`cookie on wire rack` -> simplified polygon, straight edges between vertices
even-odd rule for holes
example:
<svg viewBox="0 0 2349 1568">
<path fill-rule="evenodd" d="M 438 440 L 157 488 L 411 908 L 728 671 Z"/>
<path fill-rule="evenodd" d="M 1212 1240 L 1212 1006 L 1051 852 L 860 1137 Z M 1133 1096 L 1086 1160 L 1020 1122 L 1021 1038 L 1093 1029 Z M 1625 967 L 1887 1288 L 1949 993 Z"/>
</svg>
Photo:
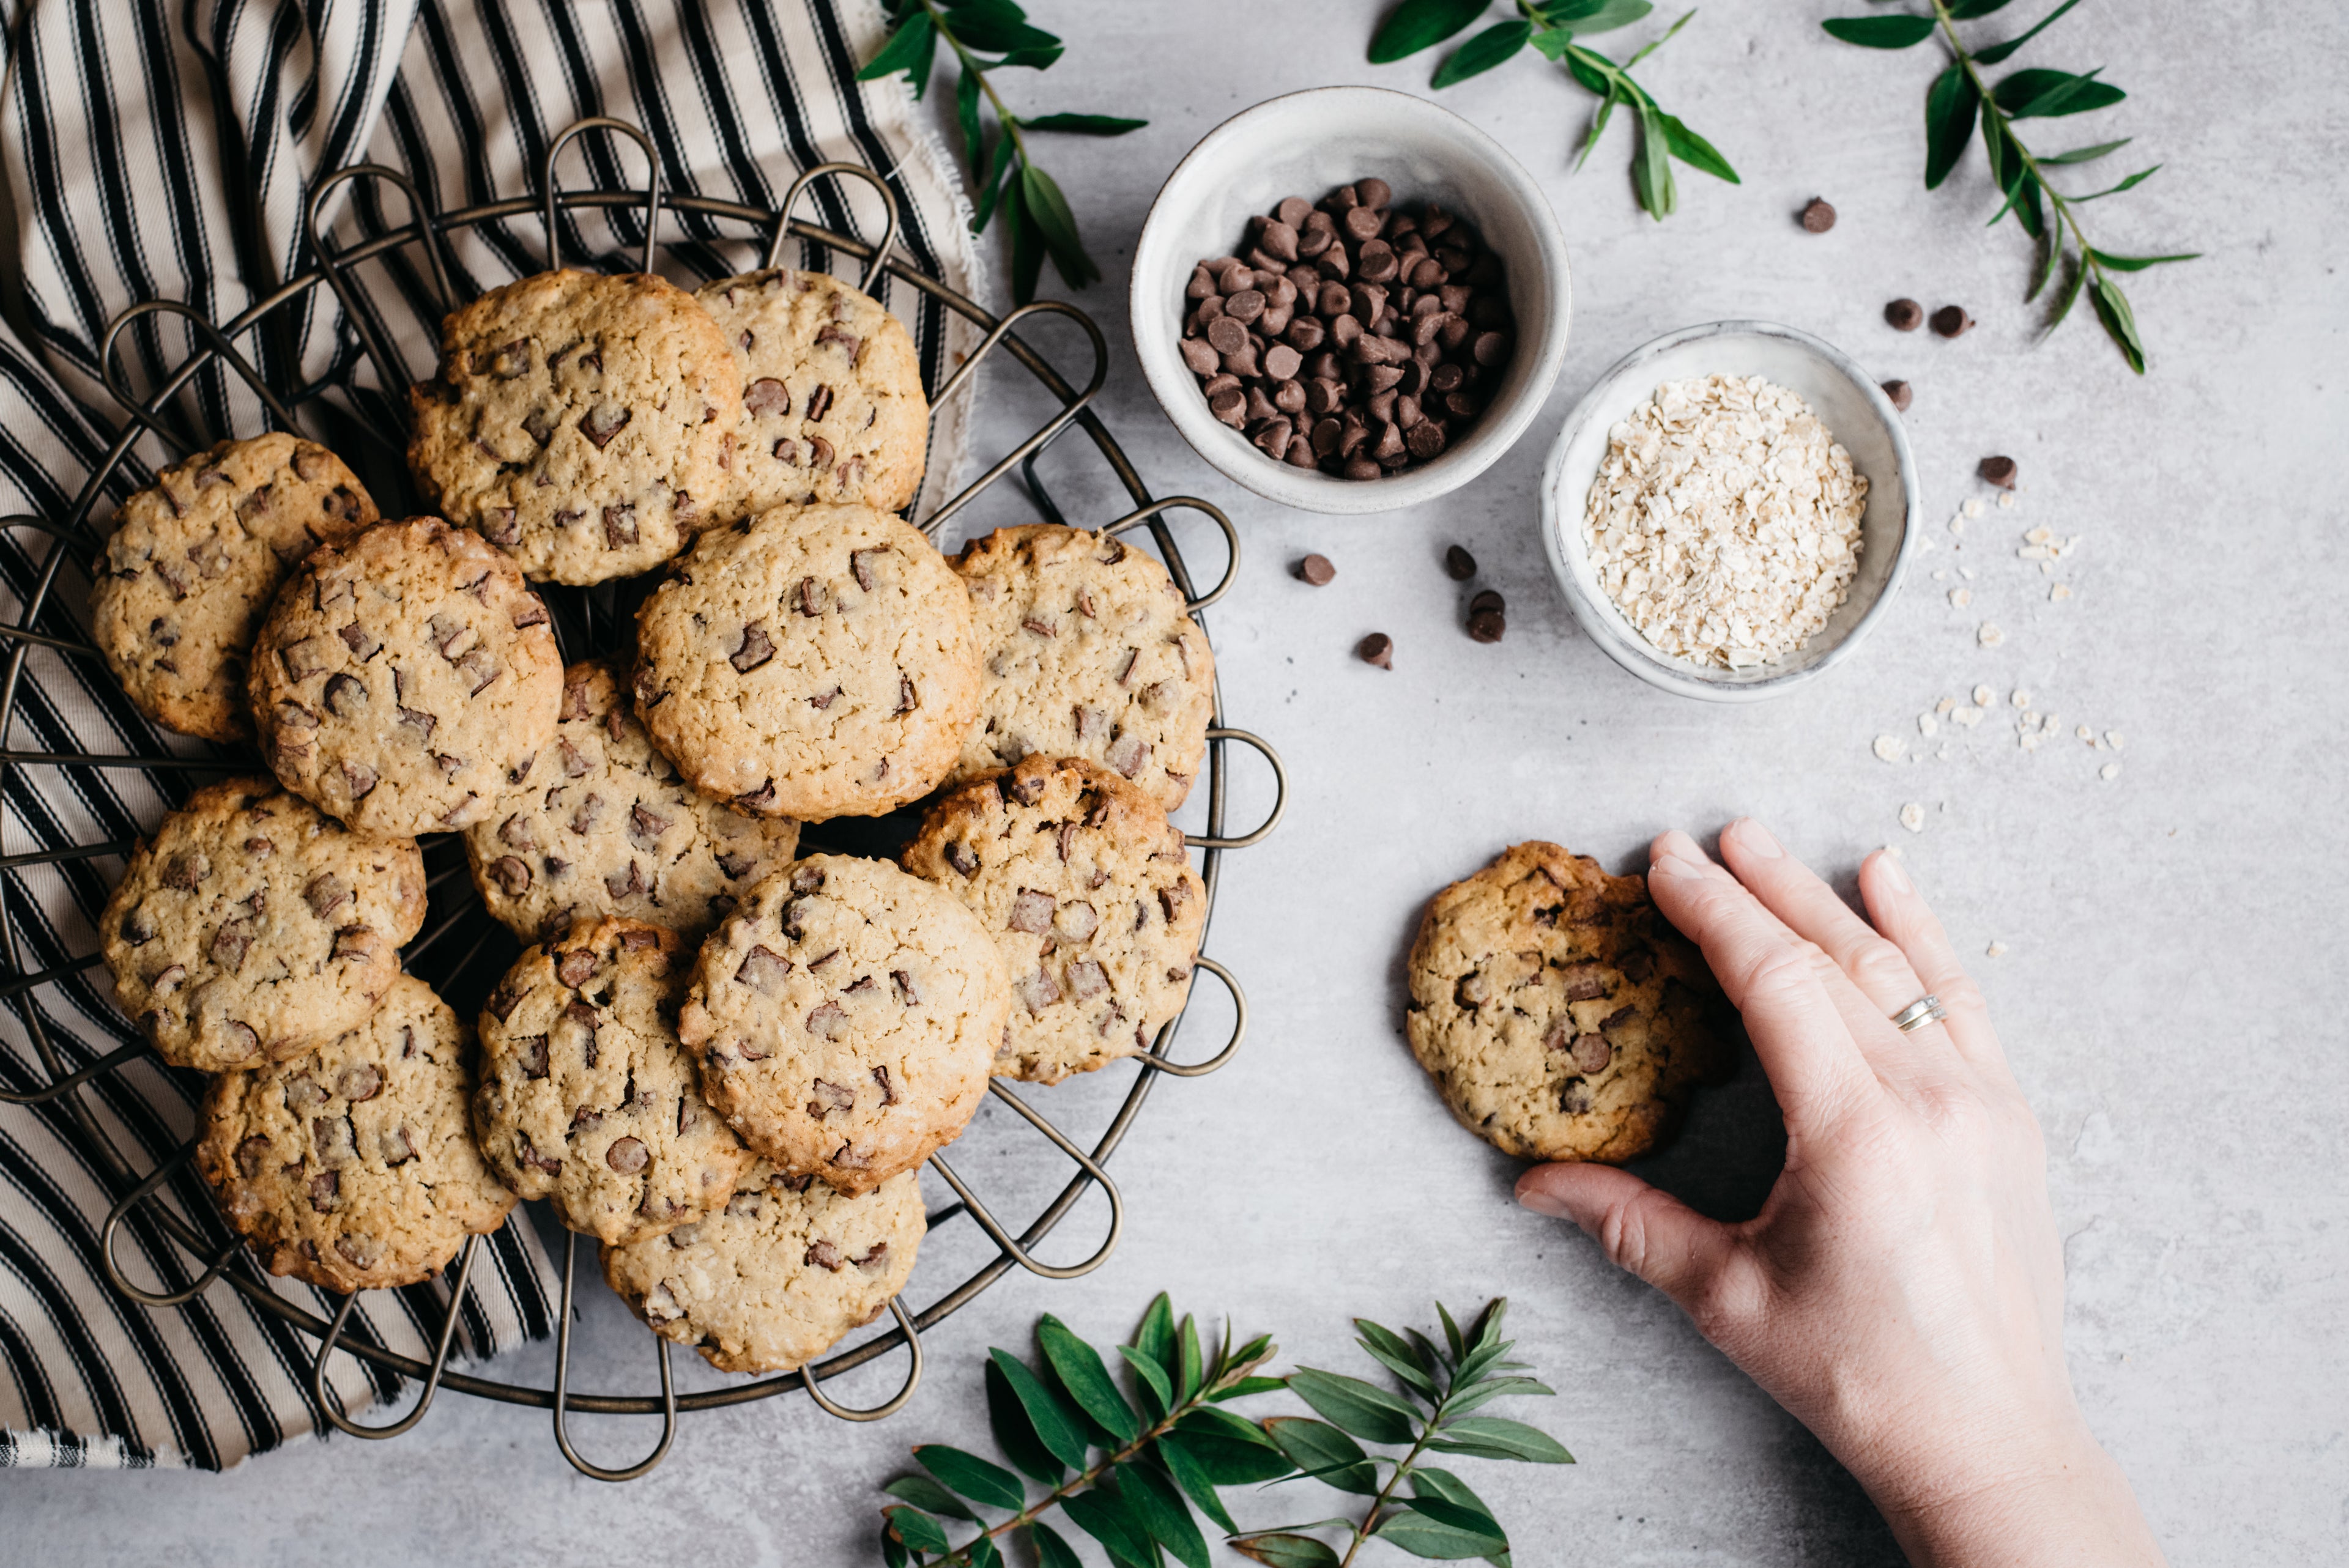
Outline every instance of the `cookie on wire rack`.
<svg viewBox="0 0 2349 1568">
<path fill-rule="evenodd" d="M 894 515 L 855 504 L 777 508 L 700 536 L 640 609 L 634 687 L 638 712 L 657 744 L 699 790 L 752 812 L 812 820 L 883 814 L 932 791 L 952 768 L 978 705 L 980 682 L 968 594 L 928 539 Z"/>
<path fill-rule="evenodd" d="M 1427 910 L 1407 963 L 1409 1042 L 1458 1120 L 1506 1153 L 1527 1159 L 1622 1163 L 1653 1150 L 1668 1137 L 1697 1084 L 1720 1078 L 1733 1066 L 1726 1037 L 1718 1025 L 1719 991 L 1697 951 L 1662 922 L 1640 876 L 1619 877 L 1551 842 L 1515 845 L 1485 869 L 1439 892 Z"/>
<path fill-rule="evenodd" d="M 409 456 L 422 491 L 444 515 L 509 552 L 531 578 L 583 585 L 642 573 L 667 559 L 726 492 L 725 457 L 742 411 L 741 373 L 725 335 L 691 295 L 652 274 L 607 275 L 565 270 L 523 278 L 485 294 L 445 320 L 437 377 L 411 389 L 414 425 Z"/>
<path fill-rule="evenodd" d="M 792 819 L 750 815 L 696 791 L 655 748 L 630 705 L 625 676 L 601 661 L 584 661 L 565 671 L 560 717 L 553 744 L 539 750 L 511 794 L 465 832 L 471 875 L 489 912 L 528 943 L 560 936 L 579 920 L 618 915 L 667 927 L 698 942 L 767 873 L 792 861 L 799 830 Z"/>
<path fill-rule="evenodd" d="M 1007 1026 L 1010 991 L 1000 953 L 974 916 L 947 894 L 885 861 L 813 854 L 762 882 L 704 945 L 678 1025 L 678 1038 L 698 1053 L 705 1094 L 747 1144 L 792 1176 L 813 1175 L 843 1193 L 864 1193 L 957 1137 L 977 1109 Z"/>
<path fill-rule="evenodd" d="M 741 418 L 730 456 L 729 510 L 739 518 L 785 503 L 857 502 L 894 513 L 913 502 L 925 469 L 929 410 L 914 342 L 903 324 L 877 300 L 825 273 L 776 268 L 714 282 L 696 293 L 736 353 L 744 378 Z"/>
<path fill-rule="evenodd" d="M 140 711 L 176 731 L 222 742 L 246 739 L 254 734 L 244 692 L 248 655 L 264 616 L 282 581 L 320 543 L 341 543 L 378 519 L 377 507 L 355 474 L 329 449 L 293 435 L 274 431 L 254 438 L 228 440 L 159 472 L 153 484 L 126 500 L 96 566 L 90 605 L 92 640 Z"/>
<path fill-rule="evenodd" d="M 1039 524 L 1003 529 L 967 544 L 954 564 L 971 594 L 985 684 L 978 722 L 970 729 L 952 773 L 957 782 L 1039 754 L 1094 761 L 1139 787 L 1170 812 L 1182 805 L 1204 759 L 1215 704 L 1215 665 L 1205 634 L 1188 614 L 1184 597 L 1161 562 L 1119 539 L 1055 525 Z"/>
<path fill-rule="evenodd" d="M 268 779 L 242 777 L 201 789 L 135 848 L 99 921 L 101 949 L 119 1004 L 171 1065 L 212 1071 L 234 1070 L 295 1055 L 363 1022 L 400 975 L 399 948 L 419 930 L 427 909 L 423 861 L 415 840 L 357 834 Z"/>
<path fill-rule="evenodd" d="M 274 1275 L 290 1275 L 336 1293 L 403 1285 L 433 1278 L 456 1256 L 467 1235 L 495 1232 L 516 1202 L 481 1159 L 469 1126 L 471 1032 L 425 983 L 401 975 L 367 1021 L 306 1055 L 214 1078 L 202 1108 L 197 1164 L 228 1221 Z"/>
<path fill-rule="evenodd" d="M 322 546 L 284 586 L 257 639 L 248 689 L 264 757 L 284 785 L 360 831 L 401 835 L 460 830 L 486 818 L 554 738 L 564 672 L 545 607 L 511 561 L 475 534 L 424 516 L 375 525 L 343 546 Z"/>
<path fill-rule="evenodd" d="M 675 1022 L 693 959 L 677 933 L 637 921 L 582 921 L 560 939 L 527 949 L 490 995 L 479 1023 L 483 1061 L 471 1109 L 480 1148 L 498 1178 L 523 1199 L 548 1198 L 568 1228 L 616 1245 L 658 1235 L 724 1202 L 753 1158 L 702 1097 L 692 1058 L 677 1038 Z"/>
<path fill-rule="evenodd" d="M 845 1197 L 810 1177 L 791 1177 L 761 1161 L 721 1209 L 660 1236 L 602 1249 L 600 1259 L 608 1284 L 657 1335 L 697 1349 L 712 1367 L 730 1372 L 788 1372 L 812 1362 L 850 1331 L 877 1319 L 909 1278 L 926 1225 L 916 1173 L 907 1171 L 862 1196 Z"/>
<path fill-rule="evenodd" d="M 906 869 L 961 901 L 996 940 L 1011 977 L 1014 1002 L 995 1073 L 1050 1084 L 1143 1051 L 1187 999 L 1206 915 L 1205 883 L 1190 864 L 1183 834 L 1143 790 L 1091 762 L 1032 756 L 1018 766 L 960 787 L 937 802 L 902 857 Z"/>
</svg>

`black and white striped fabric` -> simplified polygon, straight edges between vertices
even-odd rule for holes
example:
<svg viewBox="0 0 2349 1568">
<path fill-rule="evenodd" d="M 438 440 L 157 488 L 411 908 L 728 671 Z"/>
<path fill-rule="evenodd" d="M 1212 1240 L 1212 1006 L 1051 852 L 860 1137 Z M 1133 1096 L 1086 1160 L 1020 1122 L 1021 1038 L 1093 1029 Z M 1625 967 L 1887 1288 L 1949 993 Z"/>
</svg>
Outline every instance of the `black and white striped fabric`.
<svg viewBox="0 0 2349 1568">
<path fill-rule="evenodd" d="M 884 26 L 874 0 L 313 0 L 263 5 L 236 0 L 3 0 L 8 52 L 0 150 L 16 223 L 12 327 L 0 327 L 0 511 L 64 523 L 117 428 L 99 360 L 109 322 L 133 301 L 162 297 L 225 323 L 312 266 L 303 219 L 315 179 L 356 161 L 401 170 L 436 211 L 531 195 L 549 140 L 580 118 L 607 114 L 644 128 L 667 189 L 771 207 L 808 165 L 847 160 L 886 172 L 902 213 L 900 252 L 967 294 L 984 292 L 954 169 L 897 83 L 854 83 Z M 0 1466 L 225 1466 L 325 1424 L 308 1387 L 313 1343 L 219 1283 L 179 1308 L 149 1311 L 113 1293 L 95 1260 L 98 1232 L 115 1197 L 57 1109 L 0 1105 Z M 404 366 L 380 372 L 326 289 L 294 299 L 235 344 L 273 386 L 306 387 L 355 418 L 312 428 L 350 438 L 396 428 L 388 383 L 429 371 L 439 309 L 429 268 L 414 246 L 359 270 L 360 306 Z M 173 775 L 78 768 L 11 768 L 0 776 L 0 856 L 123 841 L 150 828 L 188 787 Z M 201 750 L 147 725 L 94 663 L 36 650 L 18 682 L 6 748 L 39 753 Z M 0 1086 L 21 1093 L 47 1081 L 32 1030 L 78 1067 L 131 1041 L 99 970 L 83 970 L 11 996 L 0 1011 Z M 0 900 L 21 974 L 67 965 L 96 949 L 92 923 L 122 862 L 111 857 L 0 869 Z M 556 1281 L 530 1226 L 518 1218 L 482 1246 L 460 1321 L 461 1346 L 476 1360 L 551 1330 Z M 198 1081 L 144 1060 L 94 1080 L 82 1100 L 133 1171 L 151 1171 L 188 1140 Z M 87 549 L 16 523 L 0 527 L 0 618 L 16 624 L 57 549 L 69 558 L 35 624 L 58 637 L 80 637 Z M 546 264 L 536 207 L 455 237 L 448 267 L 458 297 Z M 661 270 L 687 285 L 757 265 L 766 241 L 740 223 L 664 219 Z M 265 410 L 234 376 L 216 366 L 191 381 L 175 409 L 195 441 L 265 428 Z M 353 1329 L 419 1358 L 443 1316 L 444 1285 L 364 1296 Z M 574 267 L 633 268 L 645 238 L 640 211 L 610 208 L 564 222 L 562 258 Z M 909 287 L 883 296 L 913 327 L 932 386 L 976 344 L 976 332 Z M 150 389 L 189 352 L 190 328 L 158 315 L 124 333 L 116 359 L 131 386 Z M 149 1221 L 134 1216 L 118 1246 L 127 1274 L 150 1288 L 182 1288 L 202 1270 Z M 641 187 L 645 160 L 625 139 L 595 134 L 563 154 L 568 184 Z M 870 190 L 827 180 L 800 211 L 833 229 L 876 236 L 883 205 Z M 408 219 L 395 186 L 360 180 L 332 217 L 341 244 Z M 101 537 L 116 504 L 172 454 L 148 438 L 78 521 Z M 328 1381 L 341 1407 L 355 1410 L 397 1391 L 388 1377 L 338 1354 Z M 928 506 L 959 466 L 966 408 L 954 407 L 934 425 Z M 186 1213 L 209 1202 L 185 1172 L 167 1191 Z M 335 1305 L 314 1289 L 277 1281 L 285 1298 L 322 1313 Z M 347 451 L 364 471 L 397 458 Z"/>
</svg>

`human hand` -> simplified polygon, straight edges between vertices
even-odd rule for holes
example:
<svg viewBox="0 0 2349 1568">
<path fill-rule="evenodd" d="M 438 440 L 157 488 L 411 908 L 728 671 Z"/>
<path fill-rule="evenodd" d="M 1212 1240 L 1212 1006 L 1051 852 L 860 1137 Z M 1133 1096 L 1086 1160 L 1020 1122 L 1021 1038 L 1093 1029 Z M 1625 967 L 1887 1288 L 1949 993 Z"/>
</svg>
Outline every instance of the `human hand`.
<svg viewBox="0 0 2349 1568">
<path fill-rule="evenodd" d="M 1684 832 L 1666 832 L 1651 845 L 1651 893 L 1666 918 L 1697 943 L 1744 1020 L 1785 1116 L 1786 1163 L 1758 1216 L 1739 1225 L 1712 1222 L 1627 1171 L 1594 1164 L 1549 1164 L 1525 1172 L 1516 1195 L 1529 1209 L 1577 1222 L 1618 1264 L 1668 1294 L 1705 1336 L 1819 1438 L 1870 1493 L 1914 1563 L 2158 1564 L 2162 1559 L 2120 1471 L 2092 1438 L 2075 1403 L 2062 1350 L 2063 1266 L 2038 1126 L 1946 935 L 1896 861 L 1881 851 L 1862 864 L 1859 885 L 1872 927 L 1754 822 L 1742 819 L 1722 834 L 1723 871 Z M 1948 1020 L 1900 1034 L 1889 1016 L 1930 993 L 1948 1009 Z"/>
</svg>

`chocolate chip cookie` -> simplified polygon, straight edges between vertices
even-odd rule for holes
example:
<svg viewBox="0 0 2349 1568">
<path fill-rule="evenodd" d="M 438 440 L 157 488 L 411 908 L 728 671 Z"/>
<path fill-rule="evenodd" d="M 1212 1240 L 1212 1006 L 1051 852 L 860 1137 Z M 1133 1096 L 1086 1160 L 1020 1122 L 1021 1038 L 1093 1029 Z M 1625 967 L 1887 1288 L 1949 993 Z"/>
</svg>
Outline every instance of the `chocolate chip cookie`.
<svg viewBox="0 0 2349 1568">
<path fill-rule="evenodd" d="M 742 413 L 740 373 L 725 335 L 691 296 L 657 276 L 561 271 L 527 277 L 487 293 L 444 322 L 439 377 L 411 390 L 414 424 L 409 456 L 422 491 L 444 515 L 509 552 L 531 578 L 581 584 L 638 574 L 669 558 L 722 495 L 729 477 L 724 459 Z"/>
<path fill-rule="evenodd" d="M 602 1249 L 601 1259 L 607 1282 L 657 1335 L 696 1348 L 714 1367 L 730 1372 L 788 1372 L 812 1361 L 854 1328 L 875 1320 L 909 1277 L 926 1225 L 916 1174 L 906 1171 L 864 1196 L 843 1197 L 811 1177 L 789 1177 L 761 1161 L 721 1210 L 657 1237 Z"/>
<path fill-rule="evenodd" d="M 905 326 L 877 300 L 825 273 L 771 269 L 709 284 L 696 294 L 736 352 L 744 379 L 742 414 L 731 451 L 730 504 L 738 517 L 785 503 L 859 502 L 885 511 L 899 511 L 915 499 L 924 472 L 929 412 L 914 342 Z"/>
<path fill-rule="evenodd" d="M 376 505 L 351 470 L 327 449 L 289 434 L 226 441 L 160 472 L 154 484 L 126 500 L 96 567 L 90 607 L 92 639 L 139 711 L 177 731 L 222 742 L 246 738 L 254 734 L 244 692 L 248 655 L 263 617 L 284 578 L 319 543 L 341 543 L 378 519 Z"/>
<path fill-rule="evenodd" d="M 678 1026 L 679 1039 L 698 1052 L 706 1096 L 750 1146 L 792 1175 L 814 1175 L 843 1193 L 865 1193 L 956 1137 L 975 1111 L 1007 1025 L 1010 996 L 1002 957 L 977 919 L 947 893 L 886 862 L 815 854 L 761 882 L 704 945 Z"/>
<path fill-rule="evenodd" d="M 1118 540 L 1051 524 L 999 530 L 966 546 L 955 564 L 972 598 L 986 685 L 979 720 L 968 732 L 953 775 L 958 782 L 1032 755 L 1076 757 L 1100 764 L 1138 786 L 1170 812 L 1182 804 L 1202 763 L 1215 706 L 1214 661 L 1206 635 L 1187 614 L 1182 593 L 1155 558 Z"/>
<path fill-rule="evenodd" d="M 698 789 L 746 811 L 810 820 L 883 814 L 935 789 L 953 765 L 978 705 L 980 682 L 968 595 L 929 541 L 897 517 L 860 505 L 781 507 L 699 537 L 640 610 L 634 683 L 637 709 L 657 744 Z"/>
<path fill-rule="evenodd" d="M 271 1271 L 340 1293 L 402 1285 L 431 1279 L 454 1258 L 467 1235 L 495 1232 L 516 1201 L 483 1163 L 468 1125 L 470 1032 L 426 984 L 402 975 L 366 1022 L 305 1056 L 215 1078 L 203 1106 L 197 1162 L 227 1220 Z"/>
<path fill-rule="evenodd" d="M 545 608 L 511 561 L 474 534 L 431 517 L 377 524 L 344 546 L 322 546 L 288 582 L 259 634 L 248 687 L 264 756 L 285 785 L 360 831 L 399 835 L 460 830 L 485 819 L 553 740 L 562 690 L 562 665 Z"/>
<path fill-rule="evenodd" d="M 1440 892 L 1430 905 L 1409 958 L 1408 1035 L 1413 1050 L 1462 1123 L 1508 1154 L 1528 1159 L 1623 1163 L 1652 1150 L 1666 1138 L 1697 1083 L 1723 1076 L 1733 1062 L 1716 1017 L 1719 992 L 1698 954 L 1661 919 L 1640 877 L 1615 877 L 1555 844 L 1535 841 L 1510 848 L 1485 870 Z"/>
<path fill-rule="evenodd" d="M 702 1099 L 691 1057 L 678 1042 L 673 1022 L 688 982 L 692 957 L 675 932 L 625 918 L 581 922 L 559 940 L 528 949 L 492 993 L 479 1023 L 484 1059 L 472 1109 L 479 1146 L 497 1177 L 523 1199 L 550 1198 L 566 1226 L 606 1243 L 623 1244 L 659 1234 L 725 1202 L 753 1157 Z"/>
<path fill-rule="evenodd" d="M 474 881 L 490 913 L 529 943 L 561 936 L 578 920 L 614 914 L 667 927 L 696 942 L 734 907 L 743 891 L 793 857 L 799 825 L 787 818 L 756 818 L 698 793 L 654 747 L 630 706 L 624 677 L 602 662 L 575 663 L 566 671 L 557 733 L 497 810 L 467 830 L 465 842 Z"/>
<path fill-rule="evenodd" d="M 1013 769 L 964 786 L 932 807 L 920 835 L 903 851 L 905 868 L 956 896 L 995 938 L 1011 977 L 1014 1006 L 995 1072 L 1047 1084 L 1145 1049 L 1161 1027 L 1181 1012 L 1188 993 L 1206 908 L 1203 882 L 1190 865 L 1182 833 L 1142 790 L 1089 762 L 1031 756 Z"/>
<path fill-rule="evenodd" d="M 246 1068 L 303 1052 L 365 1020 L 400 974 L 399 948 L 420 929 L 426 905 L 423 861 L 415 841 L 357 834 L 266 779 L 243 777 L 201 789 L 135 849 L 99 922 L 101 946 L 119 1005 L 170 1064 L 211 1071 Z"/>
</svg>

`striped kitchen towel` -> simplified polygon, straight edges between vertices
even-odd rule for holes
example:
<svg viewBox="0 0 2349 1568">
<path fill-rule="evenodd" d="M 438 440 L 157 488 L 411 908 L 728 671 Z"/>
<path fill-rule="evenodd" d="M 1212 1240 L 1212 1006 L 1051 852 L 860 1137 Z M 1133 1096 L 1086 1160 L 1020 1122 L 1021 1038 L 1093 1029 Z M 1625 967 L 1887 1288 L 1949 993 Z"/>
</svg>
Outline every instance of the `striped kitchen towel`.
<svg viewBox="0 0 2349 1568">
<path fill-rule="evenodd" d="M 807 165 L 847 160 L 886 172 L 902 213 L 899 251 L 966 294 L 984 290 L 956 172 L 899 83 L 853 80 L 883 36 L 874 0 L 322 0 L 269 7 L 232 0 L 16 0 L 2 5 L 7 52 L 0 147 L 15 231 L 0 245 L 0 512 L 64 521 L 117 428 L 101 359 L 108 322 L 133 301 L 162 297 L 225 322 L 312 265 L 302 219 L 315 178 L 357 161 L 400 170 L 437 211 L 532 194 L 548 142 L 577 119 L 609 114 L 645 129 L 667 190 L 771 206 Z M 111 1291 L 95 1257 L 98 1232 L 115 1196 L 62 1109 L 0 1105 L 0 1466 L 224 1466 L 325 1425 L 308 1387 L 313 1343 L 219 1282 L 179 1308 L 147 1310 Z M 0 857 L 124 840 L 150 829 L 187 788 L 178 778 L 124 770 L 14 767 L 0 775 Z M 142 720 L 96 664 L 35 650 L 17 682 L 6 748 L 35 752 L 190 749 Z M 362 422 L 386 420 L 385 383 L 329 293 L 316 289 L 236 345 L 274 385 L 323 387 Z M 82 970 L 10 996 L 0 1009 L 0 1087 L 22 1093 L 47 1081 L 36 1038 L 78 1068 L 132 1040 L 99 970 Z M 93 923 L 122 861 L 108 858 L 0 868 L 0 913 L 16 974 L 67 965 L 95 949 Z M 518 1216 L 483 1246 L 460 1331 L 474 1360 L 551 1330 L 556 1281 L 530 1225 Z M 197 1081 L 145 1059 L 96 1079 L 81 1101 L 132 1170 L 150 1171 L 189 1139 Z M 88 551 L 22 524 L 0 528 L 0 618 L 14 624 L 63 550 L 37 627 L 80 638 Z M 410 374 L 429 373 L 438 323 L 429 271 L 415 247 L 362 269 L 363 311 Z M 533 209 L 459 235 L 450 248 L 450 285 L 460 295 L 544 266 L 546 240 Z M 738 223 L 666 218 L 661 270 L 686 285 L 758 265 L 765 242 Z M 407 1355 L 428 1357 L 446 1292 L 436 1283 L 362 1298 L 363 1333 Z M 187 387 L 176 410 L 196 436 L 258 433 L 263 409 L 235 377 L 215 366 Z M 562 255 L 573 266 L 632 268 L 645 236 L 635 209 L 566 215 Z M 977 343 L 977 331 L 915 290 L 894 284 L 883 297 L 912 327 L 932 386 Z M 149 388 L 188 352 L 190 328 L 159 315 L 123 334 L 114 365 L 130 387 Z M 117 1249 L 127 1274 L 150 1288 L 185 1286 L 200 1269 L 146 1219 L 133 1218 Z M 626 139 L 595 134 L 563 155 L 567 185 L 641 186 L 644 158 Z M 386 181 L 357 181 L 332 218 L 340 244 L 407 221 L 401 195 Z M 832 229 L 878 235 L 881 201 L 853 182 L 823 181 L 799 211 Z M 925 508 L 943 495 L 963 451 L 967 400 L 935 422 Z M 150 438 L 79 521 L 102 537 L 115 505 L 170 455 Z M 397 1380 L 338 1355 L 328 1381 L 345 1408 L 392 1397 Z M 209 1202 L 185 1171 L 166 1191 L 185 1213 Z M 335 1304 L 310 1287 L 276 1281 L 281 1295 L 321 1314 Z"/>
</svg>

